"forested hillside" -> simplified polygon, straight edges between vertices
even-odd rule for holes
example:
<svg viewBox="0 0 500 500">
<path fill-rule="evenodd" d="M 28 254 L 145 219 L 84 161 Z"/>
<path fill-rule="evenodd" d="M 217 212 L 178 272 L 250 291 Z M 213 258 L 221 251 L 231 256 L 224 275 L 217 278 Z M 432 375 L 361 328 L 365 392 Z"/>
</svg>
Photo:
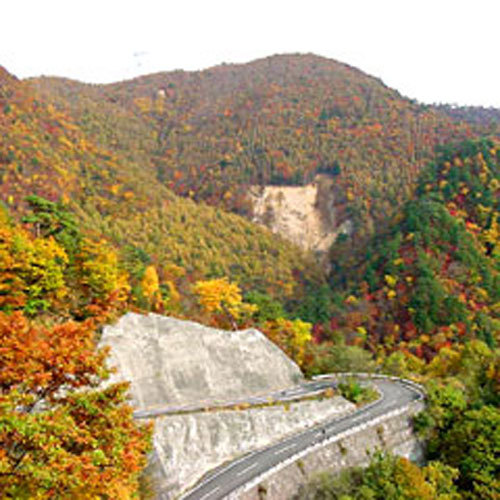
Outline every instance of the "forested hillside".
<svg viewBox="0 0 500 500">
<path fill-rule="evenodd" d="M 241 212 L 249 210 L 245 194 L 249 184 L 304 184 L 313 179 L 317 172 L 326 172 L 336 177 L 337 211 L 348 213 L 355 221 L 358 235 L 373 231 L 373 223 L 400 206 L 411 193 L 420 170 L 433 156 L 435 146 L 450 141 L 460 141 L 473 134 L 471 127 L 430 106 L 423 106 L 405 98 L 379 81 L 350 66 L 313 55 L 275 56 L 241 65 L 223 65 L 199 72 L 178 71 L 151 75 L 111 85 L 85 85 L 61 79 L 38 79 L 31 82 L 46 96 L 60 106 L 70 106 L 75 120 L 86 130 L 94 134 L 112 150 L 121 149 L 133 158 L 147 157 L 154 167 L 158 179 L 179 194 Z"/>
<path fill-rule="evenodd" d="M 437 161 L 426 168 L 420 177 L 415 197 L 406 202 L 401 212 L 392 218 L 388 228 L 378 233 L 361 252 L 353 252 L 353 242 L 346 239 L 337 243 L 332 251 L 331 288 L 343 294 L 344 302 L 329 312 L 333 319 L 327 330 L 342 333 L 351 342 L 378 353 L 402 349 L 428 361 L 442 348 L 477 338 L 494 348 L 500 333 L 499 309 L 500 291 L 498 228 L 499 219 L 500 157 L 498 146 L 489 140 L 467 142 L 458 147 L 442 148 Z"/>
<path fill-rule="evenodd" d="M 203 277 L 230 276 L 247 288 L 255 288 L 284 299 L 299 291 L 295 284 L 299 280 L 320 282 L 322 278 L 313 261 L 289 244 L 241 218 L 176 196 L 158 181 L 154 172 L 140 154 L 141 150 L 135 143 L 127 143 L 127 150 L 110 150 L 97 143 L 95 134 L 85 131 L 64 112 L 45 102 L 24 82 L 18 81 L 3 71 L 0 77 L 0 127 L 2 138 L 0 145 L 0 166 L 1 172 L 0 197 L 18 221 L 35 210 L 46 225 L 57 224 L 57 211 L 70 211 L 84 237 L 103 244 L 103 238 L 118 251 L 120 264 L 130 274 L 131 287 L 139 288 L 147 266 L 154 266 L 162 285 L 180 279 L 187 283 Z M 53 228 L 40 228 L 40 223 L 29 220 L 32 232 L 51 234 Z M 42 200 L 27 202 L 27 196 L 37 195 Z M 127 155 L 130 150 L 139 152 L 137 157 Z M 141 139 L 132 129 L 129 136 Z M 164 299 L 170 298 L 166 287 Z M 103 140 L 104 146 L 110 146 L 109 141 Z"/>
</svg>

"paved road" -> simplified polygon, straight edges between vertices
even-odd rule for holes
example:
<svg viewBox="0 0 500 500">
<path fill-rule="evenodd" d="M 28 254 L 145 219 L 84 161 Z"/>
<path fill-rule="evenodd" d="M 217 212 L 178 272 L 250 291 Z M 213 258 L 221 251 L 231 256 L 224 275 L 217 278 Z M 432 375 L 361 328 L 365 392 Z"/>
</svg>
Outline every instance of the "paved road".
<svg viewBox="0 0 500 500">
<path fill-rule="evenodd" d="M 336 387 L 336 381 L 330 380 L 306 382 L 299 386 L 269 394 L 258 396 L 254 396 L 244 399 L 238 399 L 216 403 L 207 401 L 203 403 L 189 405 L 169 406 L 134 411 L 133 417 L 138 419 L 145 418 L 155 418 L 163 415 L 185 413 L 191 413 L 201 411 L 208 407 L 213 408 L 218 408 L 233 407 L 239 404 L 243 404 L 256 405 L 268 403 L 271 401 L 277 401 L 284 402 L 296 400 L 319 393 L 330 387 Z"/>
<path fill-rule="evenodd" d="M 418 390 L 399 381 L 379 379 L 374 381 L 383 396 L 378 401 L 347 416 L 326 422 L 320 425 L 301 432 L 276 444 L 246 455 L 212 472 L 199 484 L 185 496 L 182 500 L 214 500 L 223 498 L 234 490 L 240 487 L 259 475 L 302 450 L 343 432 L 354 426 L 364 423 L 423 397 Z"/>
</svg>

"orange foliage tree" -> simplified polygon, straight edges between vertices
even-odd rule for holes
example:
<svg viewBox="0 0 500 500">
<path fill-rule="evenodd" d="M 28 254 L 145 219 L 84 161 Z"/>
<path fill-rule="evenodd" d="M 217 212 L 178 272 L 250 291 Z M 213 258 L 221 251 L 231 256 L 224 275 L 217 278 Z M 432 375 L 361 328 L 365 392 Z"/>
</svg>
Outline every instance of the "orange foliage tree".
<svg viewBox="0 0 500 500">
<path fill-rule="evenodd" d="M 138 488 L 138 476 L 145 463 L 145 455 L 149 447 L 150 428 L 133 422 L 131 408 L 125 403 L 127 384 L 100 385 L 109 373 L 104 364 L 106 351 L 95 349 L 93 324 L 89 321 L 82 323 L 68 322 L 49 328 L 34 325 L 27 320 L 19 310 L 9 315 L 0 312 L 0 458 L 0 498 L 130 498 Z"/>
</svg>

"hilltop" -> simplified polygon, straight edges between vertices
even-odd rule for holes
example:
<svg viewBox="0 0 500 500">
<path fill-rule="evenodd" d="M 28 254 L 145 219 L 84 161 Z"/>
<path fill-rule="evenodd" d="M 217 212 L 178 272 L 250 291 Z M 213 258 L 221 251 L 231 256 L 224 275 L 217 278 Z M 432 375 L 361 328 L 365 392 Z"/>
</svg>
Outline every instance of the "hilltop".
<svg viewBox="0 0 500 500">
<path fill-rule="evenodd" d="M 209 276 L 230 276 L 244 287 L 257 289 L 283 298 L 292 296 L 297 290 L 295 283 L 302 278 L 306 281 L 322 282 L 322 275 L 311 258 L 295 247 L 239 216 L 177 196 L 158 180 L 156 173 L 148 162 L 127 152 L 135 149 L 134 143 L 127 143 L 126 150 L 109 149 L 110 141 L 102 140 L 71 117 L 65 108 L 53 105 L 37 93 L 29 82 L 19 81 L 3 69 L 0 75 L 0 131 L 2 138 L 0 146 L 0 198 L 17 224 L 36 211 L 44 221 L 25 226 L 37 237 L 51 236 L 53 227 L 42 229 L 49 219 L 60 217 L 62 213 L 69 213 L 82 235 L 95 241 L 106 241 L 119 255 L 119 266 L 128 272 L 133 291 L 139 287 L 148 266 L 154 266 L 166 297 L 173 299 L 178 296 L 175 286 L 188 288 L 191 282 Z M 33 195 L 38 197 L 34 207 L 26 199 Z M 142 139 L 134 133 L 132 120 L 130 137 Z M 108 121 L 95 125 L 106 129 Z"/>
<path fill-rule="evenodd" d="M 326 173 L 335 177 L 336 210 L 352 217 L 358 237 L 373 231 L 373 225 L 400 206 L 411 193 L 421 168 L 433 158 L 435 147 L 449 141 L 458 142 L 476 133 L 468 123 L 455 120 L 434 107 L 421 105 L 402 96 L 376 79 L 349 65 L 310 54 L 275 55 L 245 64 L 227 64 L 196 72 L 179 71 L 159 73 L 109 85 L 86 85 L 63 79 L 43 78 L 30 81 L 44 96 L 58 105 L 69 107 L 74 118 L 84 130 L 94 135 L 110 149 L 122 151 L 131 158 L 146 158 L 158 180 L 178 194 L 241 213 L 252 212 L 246 193 L 249 185 L 303 185 L 313 180 L 317 173 Z"/>
</svg>

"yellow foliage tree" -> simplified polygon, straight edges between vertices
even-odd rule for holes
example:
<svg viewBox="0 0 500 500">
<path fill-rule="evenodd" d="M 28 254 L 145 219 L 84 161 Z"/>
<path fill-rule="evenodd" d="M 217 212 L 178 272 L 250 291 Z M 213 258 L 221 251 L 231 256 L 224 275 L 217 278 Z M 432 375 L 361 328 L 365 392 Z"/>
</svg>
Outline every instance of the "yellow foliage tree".
<svg viewBox="0 0 500 500">
<path fill-rule="evenodd" d="M 19 273 L 24 277 L 29 287 L 29 295 L 34 299 L 42 296 L 49 297 L 54 301 L 61 299 L 66 295 L 67 291 L 65 284 L 64 274 L 64 270 L 68 262 L 68 258 L 66 253 L 51 236 L 47 239 L 36 239 L 30 243 L 27 252 L 24 272 Z"/>
<path fill-rule="evenodd" d="M 245 318 L 257 311 L 257 306 L 252 304 L 244 303 L 239 286 L 235 283 L 231 283 L 225 278 L 220 278 L 204 281 L 197 281 L 193 288 L 193 291 L 197 297 L 199 303 L 206 312 L 210 314 L 214 314 L 221 313 L 230 323 L 234 330 L 237 328 L 237 321 Z"/>
<path fill-rule="evenodd" d="M 56 307 L 68 292 L 65 282 L 64 275 L 68 262 L 67 252 L 51 237 L 33 239 L 28 232 L 19 227 L 12 226 L 5 217 L 0 217 L 0 268 L 2 272 L 0 278 L 0 309 L 8 310 L 24 307 L 27 313 L 32 314 L 38 311 Z"/>
<path fill-rule="evenodd" d="M 312 337 L 311 331 L 312 327 L 311 323 L 305 322 L 299 319 L 293 320 L 282 318 L 266 322 L 264 326 L 264 331 L 271 340 L 279 345 L 283 349 L 301 366 L 303 366 L 307 344 L 311 341 Z"/>
<path fill-rule="evenodd" d="M 142 292 L 144 296 L 152 307 L 155 308 L 161 305 L 161 299 L 159 281 L 158 275 L 156 269 L 153 265 L 149 265 L 145 270 L 144 275 L 141 282 L 141 286 Z"/>
<path fill-rule="evenodd" d="M 119 268 L 118 256 L 111 246 L 107 242 L 103 240 L 96 242 L 86 238 L 83 243 L 81 252 L 79 256 L 80 271 L 82 275 L 82 282 L 89 287 L 92 294 L 100 298 L 108 296 L 114 292 L 119 292 L 120 298 L 125 299 L 130 288 L 128 282 L 128 274 Z"/>
</svg>

